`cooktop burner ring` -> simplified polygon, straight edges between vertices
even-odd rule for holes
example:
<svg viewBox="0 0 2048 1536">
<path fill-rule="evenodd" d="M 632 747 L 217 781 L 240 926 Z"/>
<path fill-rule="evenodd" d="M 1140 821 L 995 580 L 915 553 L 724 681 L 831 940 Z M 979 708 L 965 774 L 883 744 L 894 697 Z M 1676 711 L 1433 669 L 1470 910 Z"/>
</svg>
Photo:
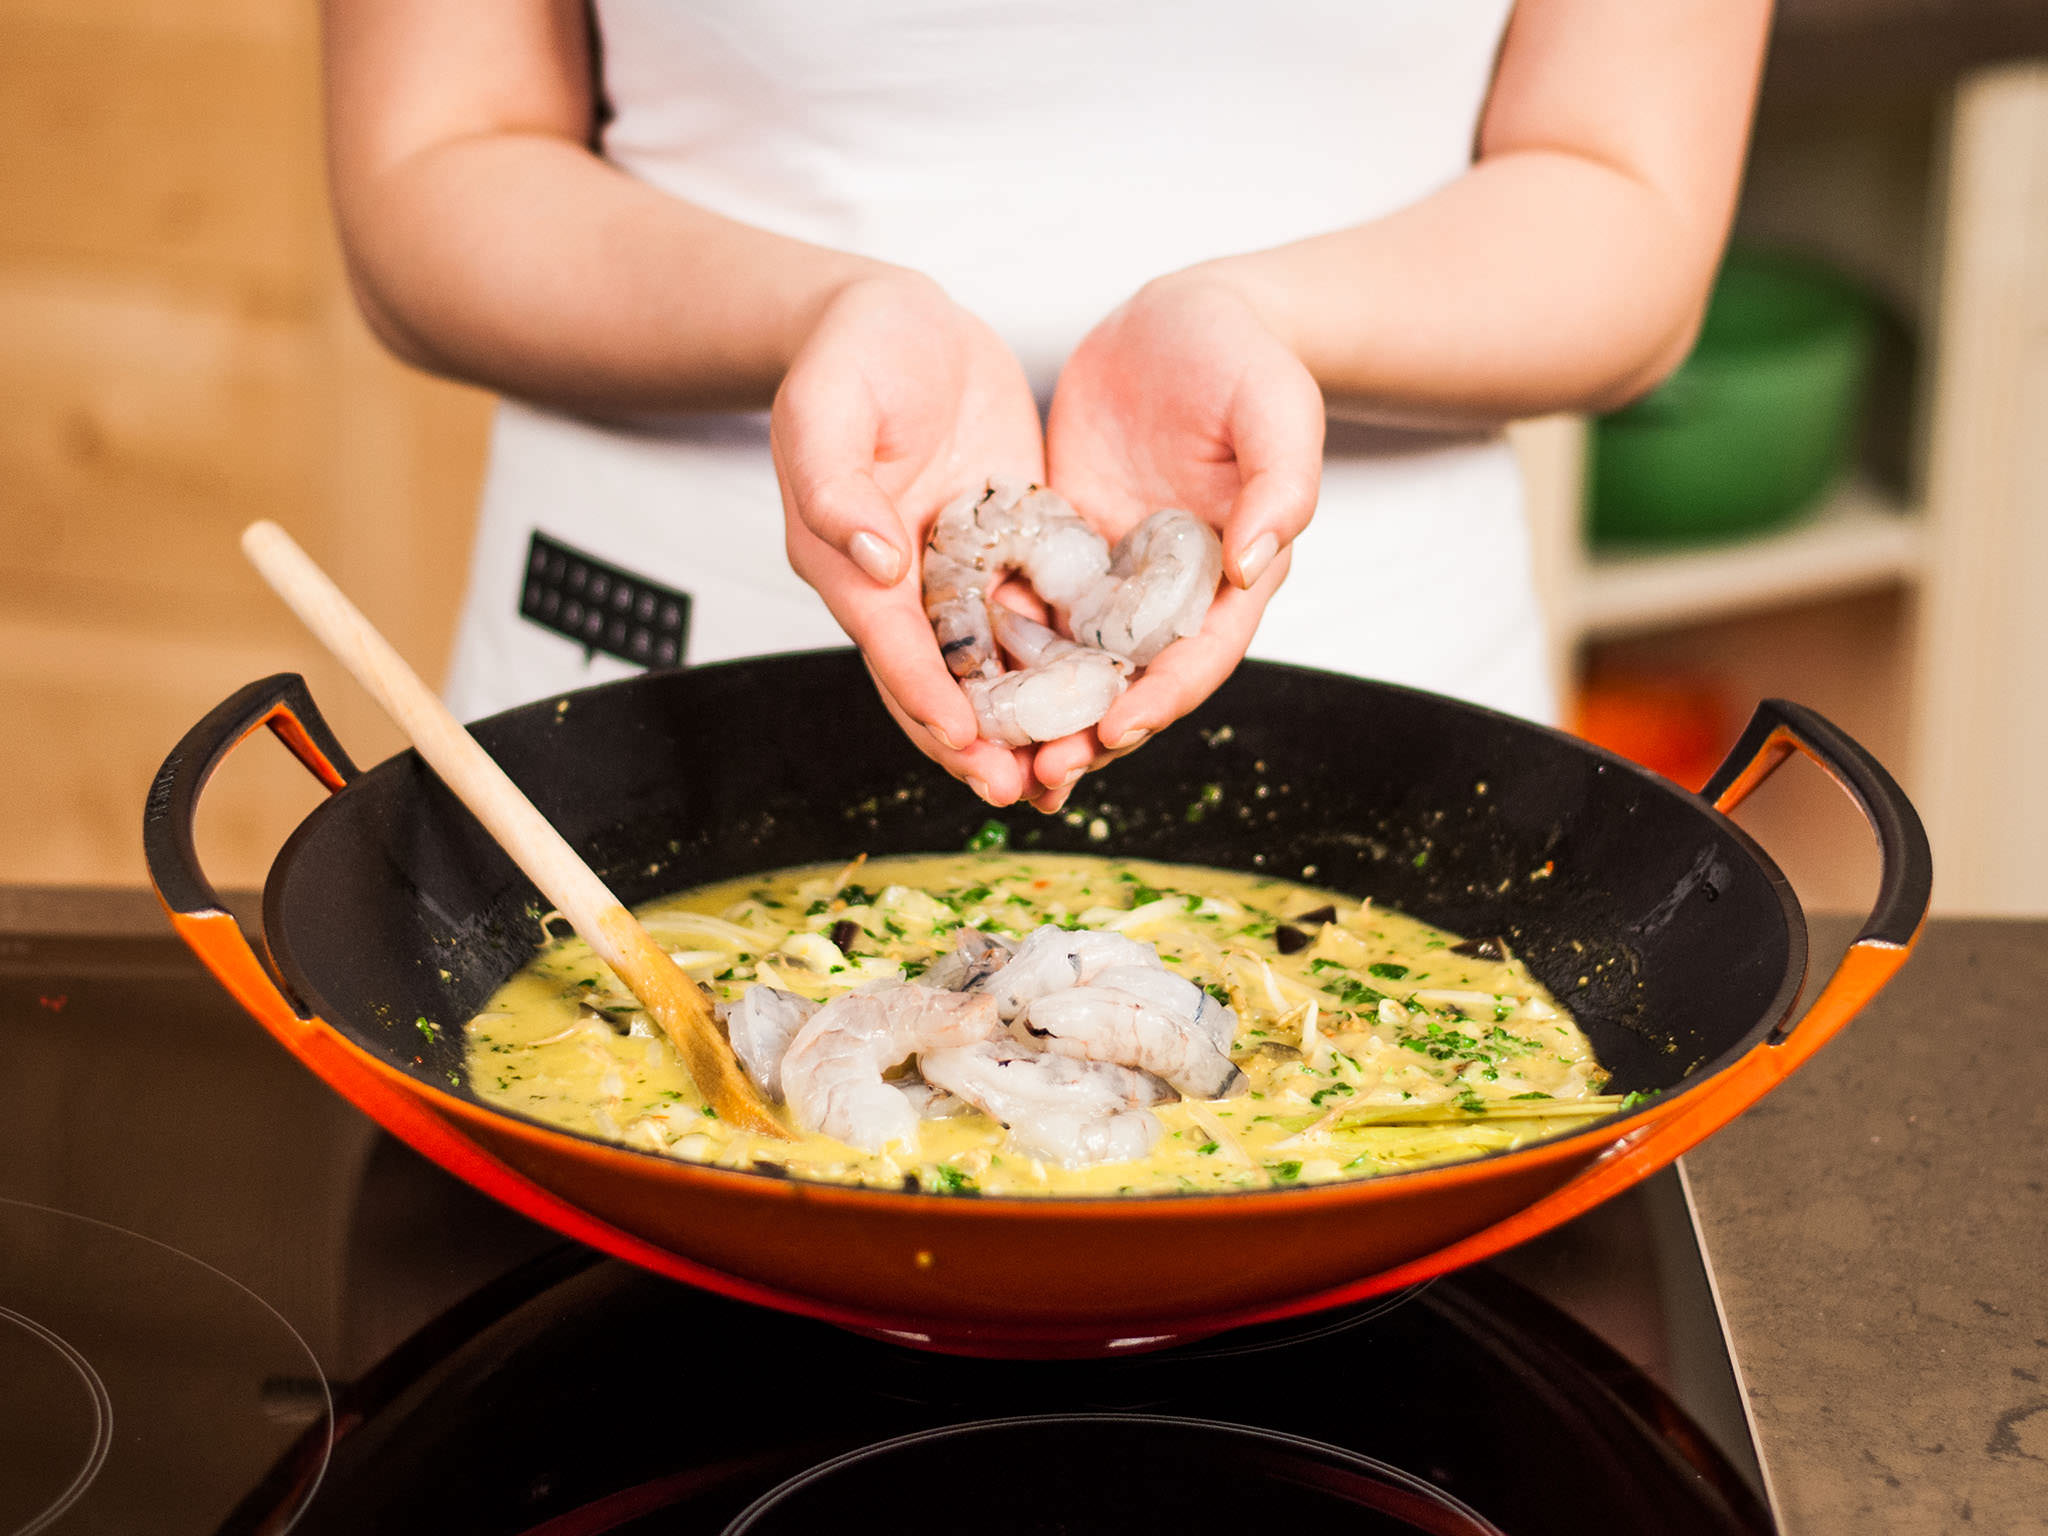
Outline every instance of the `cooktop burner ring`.
<svg viewBox="0 0 2048 1536">
<path fill-rule="evenodd" d="M 1071 1367 L 1090 1368 L 1105 1385 L 1118 1379 L 1133 1385 L 1194 1366 L 1285 1350 L 1338 1337 L 1382 1318 L 1422 1296 L 1435 1281 L 1415 1284 L 1336 1312 L 1313 1313 L 1182 1340 L 1133 1339 L 1122 1352 L 1073 1362 L 1056 1359 L 986 1361 L 973 1357 L 934 1352 L 884 1331 L 849 1330 L 850 1336 L 879 1343 L 890 1352 L 886 1364 L 897 1391 L 913 1401 L 925 1401 L 948 1380 L 980 1381 L 992 1370 L 1010 1370 L 1019 1380 L 1053 1375 Z M 1143 1404 L 1133 1400 L 1116 1405 L 1135 1409 Z"/>
<path fill-rule="evenodd" d="M 46 1364 L 53 1363 L 71 1373 L 69 1378 L 82 1387 L 91 1415 L 91 1439 L 68 1484 L 48 1496 L 48 1501 L 39 1512 L 32 1511 L 26 1523 L 15 1528 L 12 1536 L 34 1536 L 57 1522 L 85 1493 L 104 1464 L 112 1447 L 113 1403 L 105 1383 L 88 1358 L 60 1334 L 16 1310 L 0 1304 L 0 1321 L 11 1324 L 42 1350 L 37 1351 Z"/>
<path fill-rule="evenodd" d="M 145 1235 L 80 1214 L 0 1197 L 0 1325 L 0 1348 L 8 1357 L 10 1391 L 0 1397 L 0 1465 L 53 1468 L 37 1485 L 0 1484 L 0 1531 L 19 1536 L 80 1523 L 95 1529 L 153 1529 L 172 1536 L 212 1532 L 256 1478 L 274 1476 L 275 1531 L 287 1529 L 310 1500 L 326 1467 L 333 1404 L 317 1359 L 295 1328 L 254 1292 L 204 1260 Z M 308 1430 L 319 1440 L 319 1453 L 277 1472 L 281 1452 L 309 1441 Z M 183 1492 L 175 1508 L 161 1507 L 167 1470 Z M 280 1400 L 279 1384 L 314 1388 Z"/>
<path fill-rule="evenodd" d="M 989 1471 L 1017 1455 L 1030 1474 L 1001 1487 L 1001 1510 L 980 1509 L 975 1526 L 992 1532 L 1128 1530 L 1135 1515 L 1152 1528 L 1170 1528 L 1180 1515 L 1225 1524 L 1235 1512 L 1283 1521 L 1336 1511 L 1347 1515 L 1347 1529 L 1368 1533 L 1422 1532 L 1429 1536 L 1504 1536 L 1499 1527 L 1442 1489 L 1392 1465 L 1341 1447 L 1281 1431 L 1203 1418 L 1131 1413 L 1073 1413 L 991 1418 L 925 1430 L 859 1448 L 799 1472 L 757 1499 L 727 1526 L 723 1536 L 768 1536 L 820 1529 L 820 1517 L 863 1507 L 863 1493 L 916 1488 L 917 1500 L 892 1512 L 893 1528 L 905 1533 L 958 1529 L 962 1503 L 947 1496 L 947 1480 L 987 1495 Z M 1231 1476 L 1199 1478 L 1200 1487 L 1187 1487 L 1190 1469 L 1219 1470 L 1228 1460 Z M 1083 1510 L 1067 1501 L 1073 1491 L 1099 1505 Z M 1075 1491 L 1059 1474 L 1078 1473 L 1087 1485 Z M 1231 1499 L 1252 1500 L 1240 1510 L 1225 1508 Z M 1181 1512 L 1166 1507 L 1169 1499 L 1187 1504 Z M 915 1522 L 927 1515 L 940 1523 L 926 1527 Z"/>
<path fill-rule="evenodd" d="M 1215 1360 L 1264 1352 L 1328 1339 L 1374 1321 L 1420 1297 L 1436 1280 L 1430 1279 L 1393 1291 L 1335 1313 L 1316 1313 L 1238 1329 L 1191 1342 L 1179 1348 L 1155 1355 L 1131 1357 L 1137 1359 L 1185 1361 Z"/>
</svg>

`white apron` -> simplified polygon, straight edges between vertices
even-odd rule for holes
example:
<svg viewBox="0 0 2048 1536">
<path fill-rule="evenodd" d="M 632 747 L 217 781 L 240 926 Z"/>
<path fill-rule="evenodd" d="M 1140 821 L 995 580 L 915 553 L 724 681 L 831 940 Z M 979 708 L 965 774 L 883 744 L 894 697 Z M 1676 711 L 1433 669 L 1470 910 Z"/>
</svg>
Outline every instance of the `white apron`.
<svg viewBox="0 0 2048 1536">
<path fill-rule="evenodd" d="M 598 0 L 604 88 L 613 115 L 601 139 L 606 157 L 656 187 L 756 226 L 925 271 L 1014 348 L 1044 404 L 1066 356 L 1095 323 L 1149 278 L 1219 255 L 1256 249 L 1382 216 L 1441 187 L 1466 169 L 1510 0 L 1415 0 L 1018 4 L 927 0 Z M 534 533 L 689 594 L 687 663 L 845 643 L 823 603 L 788 567 L 764 415 L 700 415 L 620 429 L 508 402 L 499 412 L 448 701 L 465 718 L 637 669 L 519 616 Z M 1331 427 L 1319 508 L 1253 644 L 1251 654 L 1428 687 L 1540 719 L 1552 714 L 1515 461 L 1499 436 L 1458 438 Z"/>
</svg>

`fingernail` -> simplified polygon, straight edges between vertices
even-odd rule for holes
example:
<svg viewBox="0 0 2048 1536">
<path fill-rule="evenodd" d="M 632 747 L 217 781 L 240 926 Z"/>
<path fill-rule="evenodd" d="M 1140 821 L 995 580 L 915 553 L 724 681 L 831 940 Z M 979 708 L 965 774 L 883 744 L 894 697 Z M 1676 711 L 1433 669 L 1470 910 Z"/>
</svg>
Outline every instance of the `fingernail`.
<svg viewBox="0 0 2048 1536">
<path fill-rule="evenodd" d="M 951 731 L 931 721 L 925 721 L 925 730 L 949 750 L 962 751 L 968 743 L 956 739 Z"/>
<path fill-rule="evenodd" d="M 987 801 L 991 798 L 990 788 L 984 781 L 973 777 L 967 777 L 964 782 L 977 797 Z"/>
<path fill-rule="evenodd" d="M 1116 741 L 1105 743 L 1109 750 L 1120 751 L 1135 747 L 1143 742 L 1152 733 L 1148 728 L 1133 728 Z"/>
<path fill-rule="evenodd" d="M 1062 810 L 1071 792 L 1071 780 L 1043 794 L 1033 801 L 1034 808 L 1044 815 L 1054 815 Z"/>
<path fill-rule="evenodd" d="M 850 556 L 870 578 L 883 585 L 892 585 L 902 573 L 902 561 L 898 551 L 874 533 L 862 531 L 855 534 L 849 542 L 848 549 Z"/>
<path fill-rule="evenodd" d="M 1262 534 L 1240 553 L 1238 560 L 1242 586 L 1247 589 L 1256 583 L 1278 552 L 1278 538 L 1271 530 Z"/>
</svg>

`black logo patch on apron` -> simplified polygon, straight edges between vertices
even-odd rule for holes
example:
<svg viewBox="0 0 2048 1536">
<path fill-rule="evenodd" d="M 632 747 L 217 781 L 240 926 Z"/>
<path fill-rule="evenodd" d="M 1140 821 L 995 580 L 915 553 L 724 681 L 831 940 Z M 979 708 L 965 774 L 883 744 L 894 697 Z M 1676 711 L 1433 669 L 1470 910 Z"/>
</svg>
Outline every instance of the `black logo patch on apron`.
<svg viewBox="0 0 2048 1536">
<path fill-rule="evenodd" d="M 535 531 L 531 537 L 518 612 L 523 618 L 583 646 L 587 654 L 604 653 L 648 668 L 671 668 L 685 664 L 691 609 L 690 595 L 598 559 Z"/>
</svg>

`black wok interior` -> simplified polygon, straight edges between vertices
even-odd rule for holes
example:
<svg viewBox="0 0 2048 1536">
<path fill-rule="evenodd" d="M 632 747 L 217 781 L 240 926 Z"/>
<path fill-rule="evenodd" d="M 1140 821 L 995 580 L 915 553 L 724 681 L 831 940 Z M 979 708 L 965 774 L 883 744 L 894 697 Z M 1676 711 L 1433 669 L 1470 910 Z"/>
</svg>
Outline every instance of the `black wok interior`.
<svg viewBox="0 0 2048 1536">
<path fill-rule="evenodd" d="M 1373 898 L 1470 937 L 1499 935 L 1582 1021 L 1618 1092 L 1664 1089 L 1733 1058 L 1788 1012 L 1805 964 L 1805 926 L 1783 876 L 1741 830 L 1665 780 L 1566 735 L 1430 694 L 1303 669 L 1247 662 L 1201 710 L 1079 786 L 1066 815 L 1046 819 L 1025 806 L 997 813 L 1017 849 L 1095 852 L 1253 869 Z M 478 724 L 475 734 L 629 905 L 705 881 L 802 862 L 962 847 L 993 813 L 911 747 L 881 707 L 854 652 L 834 650 L 655 673 L 518 708 Z M 462 1025 L 538 944 L 543 900 L 415 756 L 405 752 L 370 771 L 314 811 L 282 849 L 265 891 L 265 935 L 288 983 L 311 1009 L 426 1082 L 463 1087 Z"/>
</svg>

